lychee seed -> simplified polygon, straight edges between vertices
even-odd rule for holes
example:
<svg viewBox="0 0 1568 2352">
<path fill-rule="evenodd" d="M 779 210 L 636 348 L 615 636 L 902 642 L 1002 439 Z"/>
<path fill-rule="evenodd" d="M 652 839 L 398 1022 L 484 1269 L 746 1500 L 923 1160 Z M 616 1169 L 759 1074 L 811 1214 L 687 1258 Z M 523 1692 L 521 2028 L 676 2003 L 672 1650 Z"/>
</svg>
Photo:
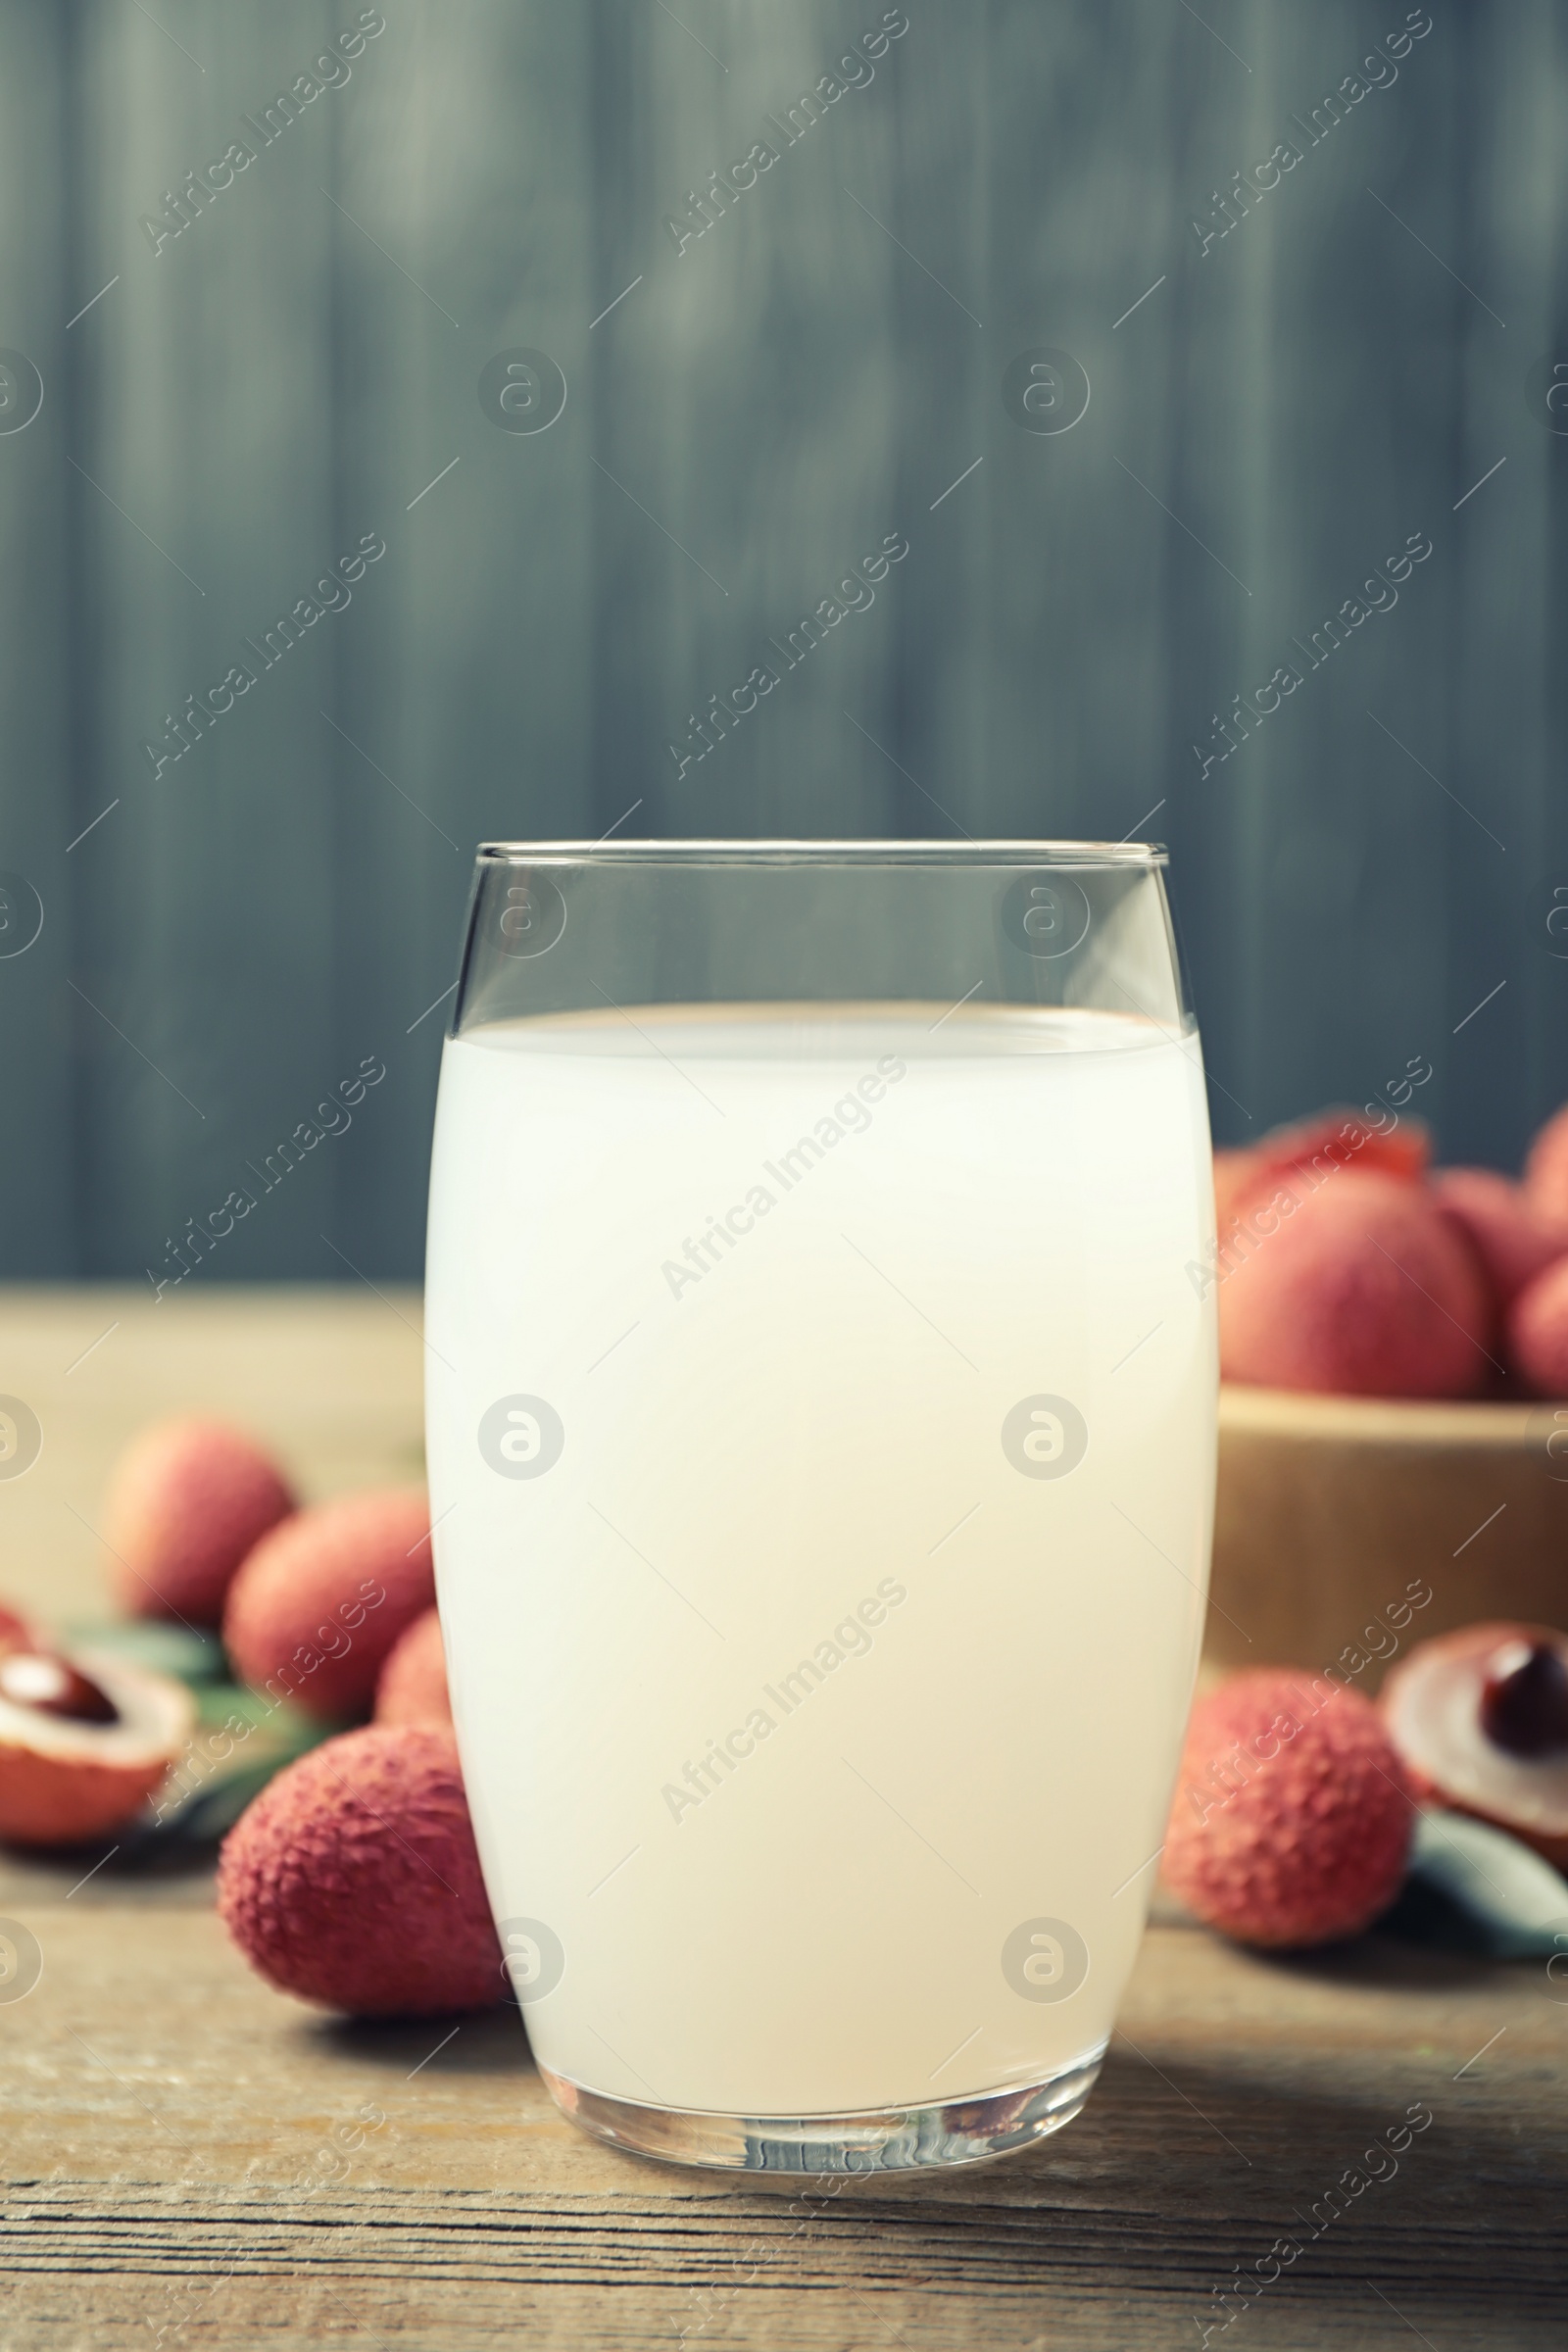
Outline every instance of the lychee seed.
<svg viewBox="0 0 1568 2352">
<path fill-rule="evenodd" d="M 1568 1634 L 1552 1628 L 1509 1621 L 1484 1621 L 1420 1642 L 1390 1673 L 1380 1693 L 1379 1706 L 1419 1797 L 1490 1823 L 1530 1844 L 1558 1870 L 1568 1870 Z"/>
<path fill-rule="evenodd" d="M 1492 1742 L 1515 1755 L 1533 1757 L 1568 1749 L 1568 1669 L 1553 1644 L 1517 1639 L 1501 1645 L 1490 1662 L 1482 1689 L 1479 1720 Z"/>
<path fill-rule="evenodd" d="M 185 1685 L 109 1653 L 85 1650 L 69 1656 L 48 1647 L 13 1617 L 11 1628 L 0 1642 L 0 1838 L 21 1845 L 68 1845 L 111 1833 L 134 1817 L 163 1780 L 193 1729 L 195 1702 Z"/>
</svg>

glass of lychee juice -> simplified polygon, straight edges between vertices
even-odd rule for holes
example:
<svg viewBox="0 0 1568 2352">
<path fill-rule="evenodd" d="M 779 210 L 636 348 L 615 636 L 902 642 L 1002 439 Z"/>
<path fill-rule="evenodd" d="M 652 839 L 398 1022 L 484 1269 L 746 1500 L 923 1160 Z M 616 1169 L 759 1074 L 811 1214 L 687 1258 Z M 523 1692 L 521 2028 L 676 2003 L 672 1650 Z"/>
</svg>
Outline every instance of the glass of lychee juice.
<svg viewBox="0 0 1568 2352">
<path fill-rule="evenodd" d="M 1200 1043 L 1185 1004 L 1156 848 L 1077 844 L 602 843 L 484 847 L 439 1086 L 427 1246 L 427 1430 L 439 1596 L 466 1785 L 507 1968 L 544 2079 L 564 2112 L 604 2139 L 679 2161 L 771 2171 L 853 2172 L 962 2163 L 1023 2147 L 1071 2120 L 1094 2082 L 1142 1934 L 1200 1648 L 1210 1543 L 1217 1391 L 1209 1152 Z"/>
</svg>

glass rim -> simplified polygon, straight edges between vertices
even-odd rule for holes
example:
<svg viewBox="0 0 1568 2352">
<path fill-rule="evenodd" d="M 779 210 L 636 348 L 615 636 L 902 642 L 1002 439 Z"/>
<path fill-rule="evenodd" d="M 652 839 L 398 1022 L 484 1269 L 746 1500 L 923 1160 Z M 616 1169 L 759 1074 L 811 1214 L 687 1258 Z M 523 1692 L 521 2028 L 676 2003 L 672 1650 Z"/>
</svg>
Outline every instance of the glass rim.
<svg viewBox="0 0 1568 2352">
<path fill-rule="evenodd" d="M 968 867 L 1108 866 L 1152 871 L 1169 863 L 1164 844 L 1130 842 L 1105 843 L 1065 840 L 849 840 L 742 839 L 601 840 L 594 841 L 480 842 L 475 856 L 481 864 L 572 865 L 612 864 L 684 867 L 722 866 L 810 866 L 880 867 L 955 865 Z"/>
</svg>

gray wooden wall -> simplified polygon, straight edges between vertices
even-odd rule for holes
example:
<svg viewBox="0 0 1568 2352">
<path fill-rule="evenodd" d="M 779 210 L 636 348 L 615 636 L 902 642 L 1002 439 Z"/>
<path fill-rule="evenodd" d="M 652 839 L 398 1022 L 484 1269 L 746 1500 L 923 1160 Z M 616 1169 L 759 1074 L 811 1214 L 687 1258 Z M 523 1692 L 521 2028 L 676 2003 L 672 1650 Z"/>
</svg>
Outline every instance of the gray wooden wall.
<svg viewBox="0 0 1568 2352">
<path fill-rule="evenodd" d="M 0 439 L 0 864 L 37 892 L 43 931 L 0 965 L 2 1270 L 139 1276 L 368 1057 L 387 1074 L 209 1261 L 210 1276 L 345 1274 L 324 1235 L 369 1275 L 416 1272 L 441 1012 L 475 839 L 626 830 L 652 833 L 1163 836 L 1225 1138 L 1375 1087 L 1420 1055 L 1446 1154 L 1508 1161 L 1568 1085 L 1567 973 L 1545 920 L 1568 858 L 1562 776 L 1565 466 L 1545 394 L 1563 317 L 1565 12 L 1431 0 L 1431 31 L 1364 69 L 1405 8 L 1323 0 L 919 0 L 792 144 L 772 125 L 884 20 L 879 0 L 384 0 L 384 28 L 267 144 L 247 129 L 361 14 L 299 0 L 0 0 L 0 341 L 42 374 L 39 415 Z M 909 554 L 712 754 L 678 770 L 690 711 L 733 687 L 890 532 Z M 1042 346 L 1069 352 L 1093 389 L 1070 432 L 1024 430 L 1003 399 L 1008 363 Z M 548 431 L 505 431 L 478 395 L 487 362 L 518 347 L 547 353 L 568 393 Z M 248 652 L 366 533 L 386 552 L 268 668 Z M 141 220 L 240 138 L 256 157 L 157 249 Z M 155 774 L 167 715 L 244 662 L 257 682 Z M 698 237 L 687 198 L 763 140 L 780 154 Z M 1291 663 L 1302 679 L 1223 761 L 1214 720 Z M 1311 667 L 1312 632 L 1363 592 L 1383 601 Z M 1416 534 L 1432 552 L 1387 594 L 1361 585 Z"/>
</svg>

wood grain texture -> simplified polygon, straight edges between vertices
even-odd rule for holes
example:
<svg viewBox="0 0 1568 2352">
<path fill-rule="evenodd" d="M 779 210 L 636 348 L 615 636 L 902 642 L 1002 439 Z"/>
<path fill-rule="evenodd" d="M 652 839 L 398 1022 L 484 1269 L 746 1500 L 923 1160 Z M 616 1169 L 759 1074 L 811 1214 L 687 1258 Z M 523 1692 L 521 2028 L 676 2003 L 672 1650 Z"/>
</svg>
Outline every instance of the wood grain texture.
<svg viewBox="0 0 1568 2352">
<path fill-rule="evenodd" d="M 1375 1941 L 1319 1963 L 1270 1964 L 1226 1951 L 1191 1928 L 1152 1930 L 1104 2075 L 1080 2122 L 1030 2157 L 939 2180 L 850 2183 L 838 2197 L 663 2169 L 600 2148 L 559 2118 L 534 2075 L 514 2013 L 450 2024 L 360 2028 L 315 2019 L 251 1977 L 205 1909 L 152 1907 L 103 1873 L 65 1906 L 59 1888 L 5 1886 L 0 1900 L 39 1937 L 45 1973 L 34 1994 L 6 2010 L 4 2264 L 11 2344 L 43 2343 L 89 2314 L 94 2343 L 127 2343 L 169 2322 L 188 2343 L 297 2343 L 352 2329 L 412 2346 L 512 2339 L 630 2346 L 692 2336 L 736 2345 L 1102 2346 L 1191 2341 L 1215 2285 L 1288 2236 L 1302 2250 L 1248 2321 L 1270 2345 L 1384 2345 L 1397 2328 L 1368 2279 L 1435 2345 L 1547 2346 L 1568 2315 L 1559 2221 L 1568 2147 L 1558 2096 L 1568 2016 L 1520 1972 L 1446 1962 Z M 1329 2190 L 1412 2106 L 1434 2117 L 1390 2177 L 1330 2223 L 1320 2208 Z"/>
<path fill-rule="evenodd" d="M 561 2119 L 537 2079 L 514 2012 L 416 2027 L 335 2023 L 270 1991 L 237 1958 L 214 1916 L 208 1872 L 140 1878 L 91 1856 L 0 1860 L 0 1914 L 37 1936 L 44 1973 L 25 1999 L 0 2002 L 0 2340 L 9 2352 L 161 2346 L 554 2345 L 630 2352 L 658 2343 L 928 2352 L 1104 2352 L 1192 2344 L 1215 2315 L 1211 2291 L 1290 2236 L 1302 2250 L 1236 2324 L 1268 2352 L 1386 2351 L 1417 2332 L 1438 2352 L 1549 2352 L 1568 2319 L 1561 2201 L 1568 2183 L 1568 2012 L 1537 1968 L 1474 1964 L 1375 1937 L 1318 1959 L 1263 1960 L 1229 1949 L 1158 1905 L 1101 2082 L 1077 2123 L 1026 2158 L 945 2177 L 848 2182 L 837 2195 L 662 2168 L 602 2148 Z M 420 1346 L 416 1298 L 353 1293 L 173 1293 L 160 1305 L 113 1290 L 0 1294 L 9 1379 L 40 1414 L 45 1451 L 25 1477 L 0 1483 L 4 1589 L 48 1615 L 74 1616 L 100 1603 L 102 1566 L 90 1526 L 114 1451 L 145 1417 L 195 1406 L 231 1414 L 268 1435 L 310 1496 L 411 1474 L 418 1462 Z M 1387 2180 L 1367 2187 L 1331 2222 L 1312 2209 L 1413 2106 L 1433 2115 Z"/>
</svg>

